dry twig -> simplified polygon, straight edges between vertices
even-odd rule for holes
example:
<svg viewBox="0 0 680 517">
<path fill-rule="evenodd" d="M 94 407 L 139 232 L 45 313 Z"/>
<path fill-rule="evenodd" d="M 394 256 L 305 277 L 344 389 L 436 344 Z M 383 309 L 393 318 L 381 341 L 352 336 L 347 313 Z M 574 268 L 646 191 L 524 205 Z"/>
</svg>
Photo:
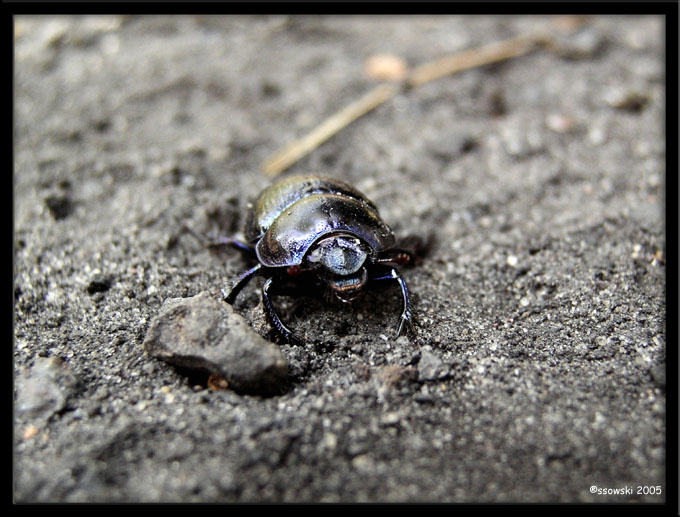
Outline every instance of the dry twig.
<svg viewBox="0 0 680 517">
<path fill-rule="evenodd" d="M 442 58 L 415 68 L 403 83 L 393 83 L 380 85 L 358 100 L 337 112 L 305 136 L 278 152 L 263 164 L 263 171 L 269 175 L 278 175 L 354 121 L 389 100 L 402 90 L 404 84 L 410 87 L 417 87 L 433 80 L 465 70 L 521 56 L 550 43 L 551 37 L 549 33 L 536 32 L 522 35 L 468 50 Z M 558 17 L 554 24 L 555 29 L 565 32 L 570 32 L 581 26 L 584 20 L 580 17 Z"/>
<path fill-rule="evenodd" d="M 313 150 L 355 120 L 383 103 L 395 95 L 400 90 L 395 84 L 384 84 L 375 88 L 363 97 L 337 112 L 301 139 L 296 141 L 276 154 L 265 163 L 263 168 L 265 173 L 271 175 L 276 175 L 285 170 L 301 158 Z"/>
<path fill-rule="evenodd" d="M 535 50 L 542 41 L 542 37 L 531 35 L 524 35 L 464 51 L 420 66 L 414 69 L 407 81 L 411 87 L 416 87 L 436 79 L 465 70 L 490 64 L 521 56 Z"/>
</svg>

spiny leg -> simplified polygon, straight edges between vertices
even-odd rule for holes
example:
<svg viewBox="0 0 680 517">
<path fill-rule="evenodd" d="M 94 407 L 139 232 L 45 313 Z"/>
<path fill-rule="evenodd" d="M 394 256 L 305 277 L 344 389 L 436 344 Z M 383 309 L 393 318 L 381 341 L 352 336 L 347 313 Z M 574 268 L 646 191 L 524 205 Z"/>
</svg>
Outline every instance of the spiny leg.
<svg viewBox="0 0 680 517">
<path fill-rule="evenodd" d="M 413 317 L 410 304 L 410 300 L 408 290 L 405 282 L 403 278 L 395 268 L 386 266 L 379 266 L 376 271 L 377 275 L 370 278 L 372 280 L 396 280 L 400 286 L 403 302 L 403 308 L 397 333 L 397 337 L 401 335 L 405 325 L 411 333 L 414 331 L 413 326 Z"/>
<path fill-rule="evenodd" d="M 375 262 L 377 264 L 381 264 L 392 263 L 396 264 L 403 265 L 411 264 L 414 260 L 414 256 L 412 252 L 405 249 L 394 248 L 385 251 L 381 254 L 379 256 Z"/>
<path fill-rule="evenodd" d="M 256 257 L 255 248 L 243 242 L 236 239 L 225 237 L 219 237 L 209 241 L 205 246 L 213 248 L 223 246 L 230 246 L 234 248 L 247 253 Z"/>
<path fill-rule="evenodd" d="M 408 265 L 413 265 L 420 259 L 422 259 L 429 254 L 434 242 L 434 237 L 431 235 L 411 235 L 406 237 L 400 241 L 398 247 L 385 250 L 379 254 L 375 261 L 378 264 L 385 264 L 390 263 L 401 266 Z"/>
<path fill-rule="evenodd" d="M 212 239 L 185 225 L 184 229 L 192 235 L 203 244 L 206 248 L 215 248 L 223 246 L 230 246 L 240 251 L 248 253 L 250 255 L 255 256 L 255 250 L 253 246 L 233 238 L 224 237 L 220 237 Z"/>
<path fill-rule="evenodd" d="M 269 291 L 273 284 L 273 279 L 271 276 L 265 283 L 262 289 L 262 296 L 264 305 L 270 321 L 278 333 L 287 343 L 295 345 L 302 345 L 303 343 L 282 323 L 270 298 Z"/>
<path fill-rule="evenodd" d="M 257 265 L 248 270 L 241 275 L 232 289 L 229 294 L 225 296 L 224 301 L 232 305 L 238 295 L 251 279 L 259 273 L 263 268 L 262 264 L 257 264 Z"/>
</svg>

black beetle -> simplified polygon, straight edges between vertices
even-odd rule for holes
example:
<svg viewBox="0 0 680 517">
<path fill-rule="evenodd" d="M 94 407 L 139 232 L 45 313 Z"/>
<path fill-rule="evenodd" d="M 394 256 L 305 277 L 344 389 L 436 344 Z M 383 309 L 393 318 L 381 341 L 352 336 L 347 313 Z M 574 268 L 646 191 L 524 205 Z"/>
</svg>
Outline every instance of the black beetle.
<svg viewBox="0 0 680 517">
<path fill-rule="evenodd" d="M 407 327 L 411 331 L 413 320 L 407 287 L 403 278 L 393 265 L 410 263 L 413 259 L 411 252 L 396 248 L 394 233 L 382 220 L 374 203 L 350 185 L 337 179 L 312 175 L 286 177 L 268 187 L 249 205 L 244 232 L 247 243 L 228 238 L 218 239 L 213 245 L 231 245 L 256 257 L 259 263 L 240 276 L 225 301 L 232 305 L 240 292 L 253 277 L 261 275 L 267 278 L 262 289 L 262 298 L 268 317 L 278 333 L 286 342 L 300 344 L 299 339 L 282 323 L 271 301 L 271 295 L 275 293 L 290 293 L 292 289 L 305 287 L 332 295 L 343 303 L 351 303 L 369 282 L 384 280 L 396 280 L 400 286 L 403 304 L 397 336 Z"/>
</svg>

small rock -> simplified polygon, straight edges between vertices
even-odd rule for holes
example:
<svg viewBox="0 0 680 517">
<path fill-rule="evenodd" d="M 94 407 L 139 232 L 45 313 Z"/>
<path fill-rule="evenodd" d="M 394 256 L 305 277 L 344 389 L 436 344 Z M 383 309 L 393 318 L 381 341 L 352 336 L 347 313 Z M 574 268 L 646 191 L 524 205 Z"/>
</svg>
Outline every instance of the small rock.
<svg viewBox="0 0 680 517">
<path fill-rule="evenodd" d="M 501 138 L 504 149 L 509 156 L 519 159 L 523 159 L 544 152 L 545 148 L 545 142 L 540 130 L 535 127 L 526 127 L 522 122 L 513 122 L 503 128 L 501 132 Z"/>
<path fill-rule="evenodd" d="M 223 379 L 232 390 L 241 393 L 270 395 L 280 391 L 287 378 L 288 369 L 286 361 L 277 346 L 258 335 L 230 305 L 216 301 L 206 291 L 190 298 L 178 298 L 166 300 L 159 315 L 152 320 L 143 344 L 144 349 L 152 356 L 177 366 L 216 375 Z"/>
<path fill-rule="evenodd" d="M 546 118 L 546 126 L 551 130 L 557 133 L 569 133 L 575 129 L 575 124 L 571 117 L 567 115 L 560 113 L 550 113 Z"/>
<path fill-rule="evenodd" d="M 215 391 L 221 390 L 225 390 L 229 388 L 228 382 L 224 378 L 217 374 L 212 373 L 207 380 L 207 384 L 209 388 Z"/>
<path fill-rule="evenodd" d="M 573 349 L 574 353 L 580 356 L 585 356 L 588 354 L 588 350 L 589 348 L 587 344 L 582 342 L 580 342 L 575 345 Z"/>
<path fill-rule="evenodd" d="M 380 418 L 380 424 L 385 427 L 390 426 L 395 426 L 399 424 L 402 419 L 402 415 L 398 412 L 394 411 L 395 412 L 384 413 Z"/>
<path fill-rule="evenodd" d="M 435 403 L 435 399 L 428 393 L 419 393 L 415 395 L 414 400 L 419 403 L 422 404 L 433 404 Z"/>
<path fill-rule="evenodd" d="M 105 275 L 101 274 L 97 274 L 92 277 L 87 287 L 87 292 L 91 295 L 96 293 L 105 292 L 109 290 L 112 284 L 111 278 Z"/>
<path fill-rule="evenodd" d="M 488 97 L 486 101 L 487 105 L 487 111 L 491 117 L 499 117 L 503 116 L 507 113 L 508 109 L 504 94 L 499 90 L 494 90 Z"/>
<path fill-rule="evenodd" d="M 372 79 L 381 80 L 396 81 L 404 79 L 407 75 L 409 70 L 408 65 L 403 59 L 398 56 L 390 54 L 377 54 L 368 58 L 364 65 L 365 74 Z"/>
<path fill-rule="evenodd" d="M 18 412 L 25 413 L 34 418 L 47 418 L 65 408 L 68 400 L 77 385 L 77 380 L 75 376 L 67 367 L 64 361 L 55 357 L 38 357 L 34 365 L 31 369 L 24 372 L 22 378 L 18 379 L 17 387 L 18 391 L 17 406 Z"/>
<path fill-rule="evenodd" d="M 426 348 L 421 349 L 421 356 L 418 365 L 418 377 L 420 380 L 431 381 L 439 379 L 445 376 L 448 372 L 445 363 L 435 354 Z"/>
<path fill-rule="evenodd" d="M 611 106 L 617 109 L 634 113 L 639 113 L 645 108 L 649 101 L 649 96 L 638 91 L 621 88 L 615 88 L 606 92 L 603 99 Z"/>
<path fill-rule="evenodd" d="M 45 203 L 55 220 L 59 220 L 64 219 L 70 215 L 73 209 L 73 205 L 68 195 L 64 194 L 54 194 L 45 198 Z"/>
<path fill-rule="evenodd" d="M 356 469 L 360 471 L 369 471 L 373 468 L 374 464 L 373 460 L 371 458 L 368 454 L 362 454 L 357 456 L 352 459 L 352 466 Z"/>
<path fill-rule="evenodd" d="M 33 437 L 39 432 L 38 428 L 32 425 L 29 425 L 24 431 L 22 435 L 23 440 L 27 440 Z"/>
</svg>

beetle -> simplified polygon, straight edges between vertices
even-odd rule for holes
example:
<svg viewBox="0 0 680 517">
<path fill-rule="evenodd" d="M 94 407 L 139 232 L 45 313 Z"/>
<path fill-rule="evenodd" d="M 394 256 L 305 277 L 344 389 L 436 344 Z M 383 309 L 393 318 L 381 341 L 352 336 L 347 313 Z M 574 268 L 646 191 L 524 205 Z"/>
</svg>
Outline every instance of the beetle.
<svg viewBox="0 0 680 517">
<path fill-rule="evenodd" d="M 375 204 L 364 195 L 346 182 L 333 178 L 314 175 L 299 175 L 285 178 L 264 189 L 254 201 L 248 204 L 244 232 L 246 242 L 231 238 L 220 238 L 211 245 L 230 245 L 257 259 L 257 264 L 240 275 L 232 289 L 224 298 L 231 305 L 249 281 L 258 275 L 266 278 L 261 293 L 266 314 L 279 336 L 288 343 L 301 344 L 300 340 L 281 320 L 270 297 L 276 293 L 284 294 L 297 290 L 316 290 L 347 305 L 356 299 L 366 286 L 374 282 L 390 280 L 397 282 L 400 288 L 403 304 L 397 332 L 397 337 L 406 329 L 413 331 L 413 318 L 408 290 L 405 281 L 395 266 L 413 262 L 413 253 L 396 247 L 394 234 L 381 218 Z"/>
</svg>

